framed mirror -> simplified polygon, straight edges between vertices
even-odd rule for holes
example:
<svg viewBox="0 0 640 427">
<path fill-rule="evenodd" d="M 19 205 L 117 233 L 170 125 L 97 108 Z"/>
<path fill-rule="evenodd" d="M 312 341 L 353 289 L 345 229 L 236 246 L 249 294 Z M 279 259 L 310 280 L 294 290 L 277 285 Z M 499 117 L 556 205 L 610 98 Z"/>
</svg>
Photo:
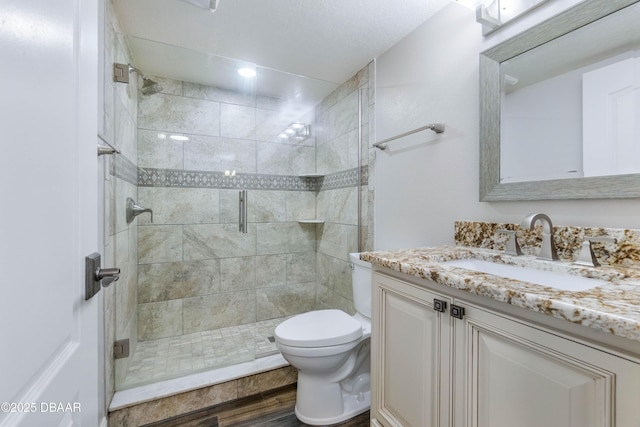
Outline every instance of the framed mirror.
<svg viewBox="0 0 640 427">
<path fill-rule="evenodd" d="M 640 0 L 585 0 L 572 8 L 480 54 L 480 201 L 610 198 L 640 198 L 640 24 Z"/>
</svg>

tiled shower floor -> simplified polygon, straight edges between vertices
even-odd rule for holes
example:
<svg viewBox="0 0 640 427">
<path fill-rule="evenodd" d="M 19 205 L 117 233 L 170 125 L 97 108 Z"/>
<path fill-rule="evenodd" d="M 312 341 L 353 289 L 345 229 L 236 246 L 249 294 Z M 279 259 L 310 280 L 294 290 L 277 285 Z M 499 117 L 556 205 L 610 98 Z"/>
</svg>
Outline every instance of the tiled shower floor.
<svg viewBox="0 0 640 427">
<path fill-rule="evenodd" d="M 273 337 L 275 327 L 287 318 L 278 318 L 246 325 L 242 325 L 178 336 L 138 342 L 137 347 L 133 356 L 122 389 L 150 383 L 215 368 L 227 366 L 249 360 L 268 355 L 277 353 L 277 346 L 268 338 Z"/>
</svg>

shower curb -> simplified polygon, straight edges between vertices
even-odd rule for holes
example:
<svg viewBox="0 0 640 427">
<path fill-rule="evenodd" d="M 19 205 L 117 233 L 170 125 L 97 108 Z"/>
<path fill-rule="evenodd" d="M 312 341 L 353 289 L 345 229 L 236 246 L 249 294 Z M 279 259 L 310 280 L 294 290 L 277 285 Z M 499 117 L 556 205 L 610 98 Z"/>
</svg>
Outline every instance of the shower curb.
<svg viewBox="0 0 640 427">
<path fill-rule="evenodd" d="M 227 368 L 223 368 L 168 381 L 116 392 L 109 407 L 109 427 L 130 427 L 155 422 L 219 404 L 250 396 L 283 387 L 297 382 L 297 370 L 291 366 L 278 354 Z"/>
</svg>

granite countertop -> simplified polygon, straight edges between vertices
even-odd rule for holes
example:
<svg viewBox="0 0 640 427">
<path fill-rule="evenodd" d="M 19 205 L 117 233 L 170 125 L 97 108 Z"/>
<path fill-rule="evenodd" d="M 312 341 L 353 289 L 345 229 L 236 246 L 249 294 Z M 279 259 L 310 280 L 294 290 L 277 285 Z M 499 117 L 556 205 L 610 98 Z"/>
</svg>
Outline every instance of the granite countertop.
<svg viewBox="0 0 640 427">
<path fill-rule="evenodd" d="M 613 266 L 586 267 L 574 265 L 568 262 L 539 260 L 533 256 L 511 256 L 495 250 L 460 246 L 440 246 L 391 251 L 363 252 L 359 258 L 375 265 L 485 297 L 500 301 L 640 342 L 640 268 Z M 537 269 L 561 272 L 604 280 L 608 283 L 590 290 L 575 292 L 559 290 L 535 284 L 505 278 L 446 265 L 441 262 L 471 258 L 525 267 L 535 264 Z"/>
</svg>

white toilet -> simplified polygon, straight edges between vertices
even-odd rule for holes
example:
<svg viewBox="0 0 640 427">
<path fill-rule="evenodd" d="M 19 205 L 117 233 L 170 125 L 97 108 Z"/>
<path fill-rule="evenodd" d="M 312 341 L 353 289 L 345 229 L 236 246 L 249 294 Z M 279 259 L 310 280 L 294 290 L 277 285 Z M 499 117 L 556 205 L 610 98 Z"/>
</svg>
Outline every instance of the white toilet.
<svg viewBox="0 0 640 427">
<path fill-rule="evenodd" d="M 353 317 L 340 310 L 329 309 L 313 311 L 295 316 L 281 323 L 275 330 L 275 341 L 284 358 L 298 370 L 297 396 L 295 410 L 296 415 L 302 422 L 313 425 L 329 425 L 349 419 L 368 410 L 370 406 L 370 358 L 371 312 L 371 264 L 360 260 L 358 253 L 351 253 L 350 258 L 352 265 L 353 299 L 357 312 Z"/>
</svg>

